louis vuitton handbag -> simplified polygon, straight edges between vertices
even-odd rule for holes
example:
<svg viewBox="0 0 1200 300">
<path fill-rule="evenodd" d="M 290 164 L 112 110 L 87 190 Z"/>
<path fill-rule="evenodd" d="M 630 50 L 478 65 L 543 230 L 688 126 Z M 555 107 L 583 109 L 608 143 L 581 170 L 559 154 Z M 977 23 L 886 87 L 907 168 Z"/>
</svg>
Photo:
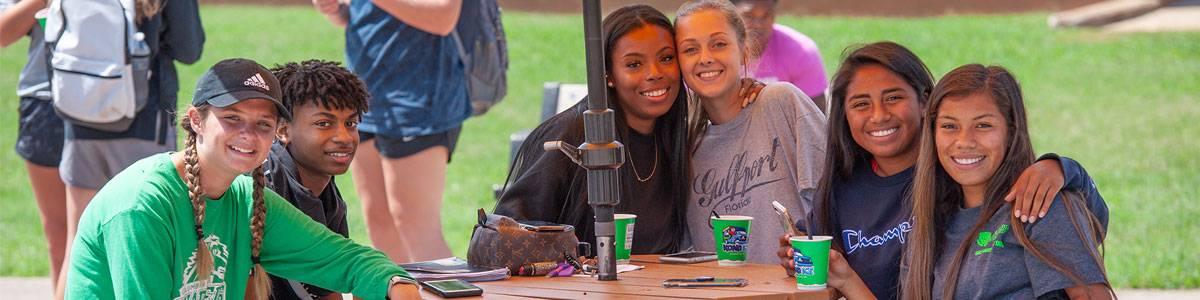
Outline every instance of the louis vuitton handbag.
<svg viewBox="0 0 1200 300">
<path fill-rule="evenodd" d="M 562 262 L 564 254 L 576 255 L 579 242 L 571 225 L 543 223 L 537 224 L 522 224 L 509 217 L 485 213 L 483 209 L 478 209 L 478 222 L 476 223 L 469 245 L 467 259 L 470 264 L 494 268 L 507 267 L 511 275 L 516 275 L 521 266 L 539 262 Z"/>
</svg>

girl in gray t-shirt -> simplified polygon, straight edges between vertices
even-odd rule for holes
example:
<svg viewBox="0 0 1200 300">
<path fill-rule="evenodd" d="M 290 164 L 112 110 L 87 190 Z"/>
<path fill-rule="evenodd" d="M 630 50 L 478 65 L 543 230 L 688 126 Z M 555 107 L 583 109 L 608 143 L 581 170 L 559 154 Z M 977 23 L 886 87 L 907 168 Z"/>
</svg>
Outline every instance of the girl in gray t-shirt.
<svg viewBox="0 0 1200 300">
<path fill-rule="evenodd" d="M 745 27 L 736 9 L 726 1 L 701 1 L 687 4 L 679 10 L 675 25 L 678 58 L 684 81 L 699 104 L 692 119 L 693 149 L 691 182 L 686 215 L 690 240 L 694 249 L 711 251 L 716 249 L 716 238 L 709 219 L 710 214 L 750 216 L 754 218 L 750 227 L 748 240 L 724 241 L 728 243 L 747 244 L 747 262 L 765 264 L 778 264 L 776 237 L 783 235 L 783 229 L 776 224 L 771 202 L 778 201 L 796 215 L 807 214 L 825 154 L 825 117 L 803 92 L 789 83 L 771 83 L 764 88 L 755 102 L 745 105 L 737 96 L 739 84 L 749 53 L 747 48 Z"/>
<path fill-rule="evenodd" d="M 1024 168 L 1034 160 L 1020 88 L 1012 74 L 1002 67 L 968 64 L 951 71 L 935 86 L 926 113 L 913 187 L 913 230 L 908 234 L 909 246 L 902 263 L 901 299 L 1018 299 L 1078 297 L 1107 298 L 1112 295 L 1098 247 L 1102 245 L 1106 229 L 1098 219 L 1108 219 L 1090 212 L 1083 198 L 1098 199 L 1099 194 L 1065 190 L 1052 203 L 1044 219 L 1028 226 L 1006 212 L 1011 210 L 1003 199 Z M 1101 215 L 1108 209 L 1092 209 Z"/>
</svg>

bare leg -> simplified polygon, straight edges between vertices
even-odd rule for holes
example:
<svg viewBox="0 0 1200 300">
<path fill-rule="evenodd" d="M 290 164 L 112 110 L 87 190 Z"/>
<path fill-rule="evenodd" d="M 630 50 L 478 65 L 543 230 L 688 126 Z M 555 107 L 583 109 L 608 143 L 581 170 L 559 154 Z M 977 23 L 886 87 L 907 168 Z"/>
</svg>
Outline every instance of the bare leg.
<svg viewBox="0 0 1200 300">
<path fill-rule="evenodd" d="M 401 238 L 408 245 L 407 252 L 411 261 L 420 261 L 437 259 L 453 256 L 445 240 L 442 229 L 441 212 L 446 176 L 447 163 L 449 152 L 445 146 L 435 146 L 412 155 L 398 159 L 384 159 L 382 164 L 391 214 Z"/>
<path fill-rule="evenodd" d="M 76 234 L 79 221 L 84 209 L 91 200 L 98 192 L 99 190 L 86 189 L 72 186 L 68 184 L 67 189 L 66 215 L 67 217 L 67 239 L 65 255 L 68 259 L 70 256 L 70 251 Z M 56 289 L 56 299 L 63 299 L 66 282 L 66 275 L 60 277 L 56 286 L 61 287 Z M 60 274 L 66 274 L 69 269 L 69 259 L 62 264 L 62 270 Z"/>
<path fill-rule="evenodd" d="M 353 177 L 354 186 L 360 200 L 368 233 L 374 248 L 381 250 L 395 262 L 406 262 L 411 261 L 408 256 L 407 249 L 396 230 L 389 207 L 381 162 L 381 156 L 375 146 L 375 140 L 360 143 L 354 159 L 351 163 L 351 173 Z"/>
<path fill-rule="evenodd" d="M 50 263 L 50 277 L 52 285 L 56 291 L 61 287 L 58 283 L 65 257 L 67 240 L 66 185 L 60 180 L 58 168 L 40 166 L 27 161 L 26 166 L 33 193 L 38 205 L 43 230 L 47 241 Z"/>
</svg>

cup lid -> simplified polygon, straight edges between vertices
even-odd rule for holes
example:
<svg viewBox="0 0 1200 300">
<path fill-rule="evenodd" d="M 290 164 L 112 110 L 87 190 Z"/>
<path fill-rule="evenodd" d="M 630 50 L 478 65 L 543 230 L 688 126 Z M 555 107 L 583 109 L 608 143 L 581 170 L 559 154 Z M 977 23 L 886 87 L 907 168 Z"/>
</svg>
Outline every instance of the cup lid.
<svg viewBox="0 0 1200 300">
<path fill-rule="evenodd" d="M 715 220 L 741 221 L 742 220 L 753 220 L 753 217 L 748 216 L 736 215 L 722 215 L 718 217 L 716 216 L 710 216 L 710 219 Z"/>
<path fill-rule="evenodd" d="M 819 236 L 812 236 L 812 240 L 811 238 L 810 240 L 808 236 L 794 236 L 790 238 L 788 240 L 795 241 L 813 242 L 830 240 L 833 238 L 830 236 L 823 236 L 817 235 Z"/>
</svg>

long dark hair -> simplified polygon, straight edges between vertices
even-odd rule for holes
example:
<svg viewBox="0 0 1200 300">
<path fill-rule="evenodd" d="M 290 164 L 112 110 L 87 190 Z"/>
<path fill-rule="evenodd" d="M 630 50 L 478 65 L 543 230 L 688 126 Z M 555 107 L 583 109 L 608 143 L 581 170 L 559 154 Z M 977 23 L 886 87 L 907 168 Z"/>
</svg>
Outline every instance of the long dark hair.
<svg viewBox="0 0 1200 300">
<path fill-rule="evenodd" d="M 827 133 L 826 157 L 824 173 L 818 183 L 815 207 L 823 208 L 815 213 L 816 220 L 825 231 L 833 230 L 832 211 L 832 192 L 835 185 L 845 183 L 857 168 L 869 168 L 872 154 L 856 143 L 851 134 L 845 111 L 845 101 L 848 93 L 847 89 L 858 70 L 869 65 L 878 65 L 898 75 L 917 93 L 916 97 L 919 103 L 925 104 L 933 85 L 932 75 L 926 66 L 913 52 L 901 45 L 886 41 L 848 47 L 840 68 L 833 76 Z M 833 237 L 832 248 L 844 252 L 844 241 L 840 234 L 826 232 L 817 234 L 827 234 Z"/>
<path fill-rule="evenodd" d="M 908 268 L 907 276 L 902 279 L 901 296 L 905 299 L 931 299 L 934 292 L 946 299 L 952 298 L 958 280 L 963 259 L 974 241 L 970 239 L 963 240 L 957 247 L 946 275 L 943 291 L 932 291 L 934 264 L 947 245 L 945 234 L 949 221 L 963 200 L 962 188 L 945 170 L 939 161 L 935 141 L 935 119 L 940 105 L 945 99 L 985 94 L 992 100 L 1006 120 L 1008 133 L 1006 154 L 986 187 L 981 215 L 967 236 L 977 235 L 987 223 L 1005 204 L 1004 197 L 1026 167 L 1033 163 L 1035 158 L 1028 131 L 1028 124 L 1020 87 L 1014 76 L 1003 67 L 968 64 L 955 69 L 944 76 L 935 87 L 925 114 L 920 141 L 921 150 L 917 163 L 913 191 L 914 230 L 908 236 L 910 244 L 902 260 Z M 1081 195 L 1075 190 L 1065 190 L 1061 194 L 1069 218 L 1081 240 L 1095 240 L 1102 248 L 1105 232 L 1094 215 L 1087 211 Z M 1062 273 L 1078 285 L 1086 285 L 1079 272 L 1042 250 L 1047 245 L 1031 242 L 1025 231 L 1025 224 L 1010 215 L 1014 235 L 1030 254 Z M 1105 278 L 1102 254 L 1094 248 L 1089 253 Z M 1088 226 L 1090 234 L 1086 234 L 1081 226 Z M 1079 220 L 1077 216 L 1084 216 L 1085 220 Z"/>
<path fill-rule="evenodd" d="M 673 232 L 664 232 L 663 237 L 675 239 L 670 243 L 669 251 L 677 251 L 686 232 L 684 211 L 688 195 L 688 176 L 690 165 L 690 157 L 687 152 L 688 148 L 686 115 L 688 111 L 687 94 L 680 91 L 673 101 L 672 107 L 655 121 L 653 137 L 665 150 L 665 160 L 670 170 L 667 186 L 671 188 L 671 199 L 662 199 L 670 202 L 675 216 L 673 220 L 662 220 L 678 226 L 668 226 Z M 589 109 L 586 98 L 571 108 L 548 119 L 532 131 L 521 146 L 506 179 L 505 190 L 528 171 L 535 161 L 543 155 L 564 155 L 560 153 L 546 153 L 542 147 L 542 142 L 557 139 L 576 145 L 580 144 L 584 139 L 583 113 Z M 640 4 L 633 4 L 616 9 L 603 20 L 602 27 L 606 62 L 605 67 L 606 73 L 612 74 L 614 47 L 621 38 L 633 31 L 646 26 L 655 26 L 673 34 L 673 27 L 668 18 L 652 6 Z M 583 168 L 577 168 L 572 179 L 561 217 L 570 220 L 590 218 L 592 212 L 587 203 L 586 178 Z M 608 86 L 607 90 L 609 107 L 614 111 L 617 141 L 627 142 L 630 134 L 620 101 L 615 98 L 617 94 L 615 87 Z M 628 166 L 620 168 L 621 199 L 630 200 L 634 175 L 633 167 Z M 618 211 L 631 207 L 630 201 L 623 201 L 617 206 Z M 553 124 L 566 124 L 567 128 L 554 128 Z"/>
</svg>

